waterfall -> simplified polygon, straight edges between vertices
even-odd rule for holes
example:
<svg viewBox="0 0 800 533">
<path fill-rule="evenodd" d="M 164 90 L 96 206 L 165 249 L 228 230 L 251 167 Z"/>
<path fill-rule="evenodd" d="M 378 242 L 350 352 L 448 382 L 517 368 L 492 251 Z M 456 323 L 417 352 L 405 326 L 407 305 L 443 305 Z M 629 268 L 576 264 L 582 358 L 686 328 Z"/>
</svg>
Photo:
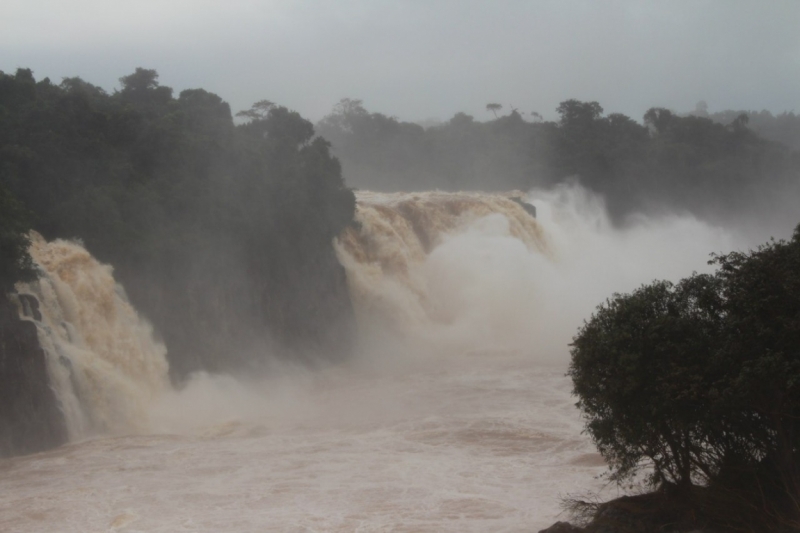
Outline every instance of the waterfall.
<svg viewBox="0 0 800 533">
<path fill-rule="evenodd" d="M 30 252 L 39 273 L 38 281 L 18 284 L 16 298 L 22 318 L 36 324 L 40 345 L 45 351 L 50 382 L 64 416 L 71 441 L 100 433 L 117 434 L 148 430 L 148 410 L 155 397 L 169 387 L 166 350 L 163 344 L 155 340 L 151 326 L 137 314 L 129 302 L 121 285 L 114 281 L 111 266 L 102 264 L 94 258 L 78 243 L 59 240 L 47 243 L 39 234 L 32 233 Z"/>
<path fill-rule="evenodd" d="M 347 273 L 349 287 L 361 333 L 386 339 L 387 335 L 439 351 L 518 350 L 528 341 L 525 322 L 530 319 L 531 298 L 535 298 L 535 277 L 539 264 L 552 260 L 552 247 L 541 224 L 533 217 L 533 209 L 512 194 L 450 193 L 449 192 L 385 193 L 361 192 L 357 194 L 357 225 L 346 230 L 335 243 L 337 254 Z"/>
<path fill-rule="evenodd" d="M 578 186 L 562 186 L 551 190 L 509 193 L 447 192 L 389 193 L 357 192 L 356 224 L 345 231 L 333 244 L 346 273 L 362 341 L 367 351 L 382 352 L 388 345 L 404 352 L 466 354 L 508 352 L 529 354 L 538 361 L 565 365 L 569 356 L 569 343 L 583 320 L 589 318 L 595 307 L 614 292 L 627 292 L 655 278 L 675 280 L 696 270 L 707 270 L 708 253 L 732 247 L 731 234 L 689 216 L 632 217 L 625 225 L 615 227 L 609 219 L 602 199 Z"/>
</svg>

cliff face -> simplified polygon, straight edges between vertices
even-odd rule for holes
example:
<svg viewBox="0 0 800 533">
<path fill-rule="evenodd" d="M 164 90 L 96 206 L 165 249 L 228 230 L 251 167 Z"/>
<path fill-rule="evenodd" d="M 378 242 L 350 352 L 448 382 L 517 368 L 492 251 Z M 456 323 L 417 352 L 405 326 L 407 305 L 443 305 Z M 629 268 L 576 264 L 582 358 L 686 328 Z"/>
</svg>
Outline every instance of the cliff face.
<svg viewBox="0 0 800 533">
<path fill-rule="evenodd" d="M 261 296 L 267 306 L 267 320 L 274 331 L 280 332 L 280 340 L 300 354 L 312 359 L 338 360 L 350 353 L 355 334 L 355 323 L 345 270 L 337 258 L 332 247 L 319 247 L 313 258 L 305 260 L 302 267 L 298 269 L 284 268 L 270 289 Z"/>
<path fill-rule="evenodd" d="M 171 377 L 179 382 L 193 371 L 225 372 L 252 371 L 275 356 L 308 363 L 320 359 L 335 361 L 349 354 L 354 333 L 354 321 L 345 272 L 328 242 L 300 246 L 292 242 L 254 245 L 244 250 L 227 248 L 224 243 L 210 247 L 210 252 L 197 251 L 189 264 L 182 264 L 171 270 L 163 269 L 159 271 L 119 269 L 115 271 L 136 309 L 150 320 L 166 345 Z"/>
<path fill-rule="evenodd" d="M 36 216 L 36 230 L 48 239 L 79 237 L 96 259 L 112 266 L 135 308 L 150 320 L 167 345 L 171 376 L 179 380 L 195 370 L 248 372 L 275 354 L 304 359 L 346 353 L 348 295 L 330 242 L 354 219 L 355 196 L 345 185 L 338 160 L 331 156 L 328 142 L 315 135 L 313 124 L 289 109 L 263 101 L 244 114 L 249 122 L 235 125 L 229 105 L 214 94 L 198 89 L 184 91 L 175 99 L 169 87 L 159 86 L 157 71 L 140 68 L 122 79 L 122 89 L 110 95 L 82 82 L 68 87 L 35 81 L 30 70 L 20 69 L 15 76 L 1 75 L 0 114 L 19 131 L 10 139 L 0 139 L 0 154 L 6 154 L 0 184 Z"/>
<path fill-rule="evenodd" d="M 6 295 L 0 295 L 0 457 L 43 451 L 63 444 L 67 439 L 65 421 L 50 385 L 44 352 L 40 347 L 35 324 L 19 318 L 17 307 Z M 34 317 L 38 312 L 36 299 L 31 298 L 25 309 Z"/>
</svg>

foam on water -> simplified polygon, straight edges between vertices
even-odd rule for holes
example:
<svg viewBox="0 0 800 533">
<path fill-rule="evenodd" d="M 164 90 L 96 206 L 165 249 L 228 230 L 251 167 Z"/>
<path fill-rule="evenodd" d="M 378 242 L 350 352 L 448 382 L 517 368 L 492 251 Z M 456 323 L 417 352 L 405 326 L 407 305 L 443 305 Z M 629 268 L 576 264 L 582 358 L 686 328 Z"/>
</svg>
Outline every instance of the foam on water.
<svg viewBox="0 0 800 533">
<path fill-rule="evenodd" d="M 678 278 L 705 268 L 709 252 L 733 249 L 734 236 L 689 217 L 639 218 L 620 230 L 611 227 L 600 201 L 578 188 L 565 187 L 550 192 L 531 192 L 524 198 L 537 207 L 537 220 L 511 195 L 466 193 L 358 194 L 358 227 L 350 228 L 335 245 L 346 269 L 361 339 L 358 355 L 344 365 L 312 371 L 276 364 L 269 376 L 232 377 L 198 374 L 178 391 L 162 385 L 141 387 L 145 417 L 116 417 L 115 437 L 93 437 L 44 454 L 0 461 L 0 531 L 215 531 L 535 531 L 557 520 L 561 496 L 602 489 L 603 462 L 584 434 L 565 373 L 570 337 L 598 303 L 615 291 L 628 291 L 655 278 Z M 122 383 L 161 383 L 167 368 L 151 364 L 159 344 L 132 343 L 149 348 L 121 364 L 105 354 L 111 345 L 94 340 L 88 353 L 121 367 Z M 139 333 L 148 331 L 145 324 L 125 310 L 126 323 Z M 93 412 L 92 399 L 82 395 L 76 408 Z M 67 318 L 64 328 L 97 320 L 88 315 L 83 321 Z M 103 286 L 115 287 L 106 266 Z M 129 334 L 112 329 L 110 335 L 130 339 Z"/>
<path fill-rule="evenodd" d="M 274 395 L 269 379 L 251 387 L 247 393 L 269 407 L 260 413 L 239 414 L 180 429 L 182 433 L 95 439 L 36 456 L 15 458 L 2 463 L 0 481 L 0 530 L 17 531 L 89 531 L 207 532 L 230 531 L 529 531 L 553 521 L 559 510 L 559 496 L 601 486 L 593 477 L 603 471 L 602 462 L 580 432 L 580 422 L 568 394 L 569 384 L 560 372 L 537 368 L 513 355 L 471 356 L 470 364 L 452 366 L 433 364 L 381 376 L 372 371 L 333 370 L 290 388 L 284 377 Z M 196 388 L 229 386 L 202 379 Z M 303 398 L 299 409 L 291 398 Z"/>
</svg>

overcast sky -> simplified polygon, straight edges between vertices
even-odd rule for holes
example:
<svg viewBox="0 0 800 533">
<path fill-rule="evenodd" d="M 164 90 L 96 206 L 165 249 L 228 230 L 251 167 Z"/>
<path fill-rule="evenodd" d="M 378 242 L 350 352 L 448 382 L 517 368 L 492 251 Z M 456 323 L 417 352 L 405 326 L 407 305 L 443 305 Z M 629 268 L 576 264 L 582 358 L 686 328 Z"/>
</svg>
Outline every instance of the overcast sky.
<svg viewBox="0 0 800 533">
<path fill-rule="evenodd" d="M 0 70 L 11 73 L 18 67 L 32 68 L 35 78 L 77 76 L 111 91 L 118 86 L 118 78 L 140 66 L 157 69 L 162 83 L 177 90 L 200 87 L 218 94 L 237 112 L 257 100 L 268 99 L 291 108 L 316 121 L 342 97 L 363 98 L 366 108 L 409 120 L 447 119 L 460 110 L 487 120 L 486 102 L 496 102 L 554 119 L 557 103 L 568 98 L 599 101 L 606 112 L 621 112 L 639 120 L 648 107 L 659 106 L 687 112 L 704 99 L 712 112 L 729 108 L 800 112 L 800 1 L 672 0 L 659 1 L 381 0 L 236 1 L 178 0 L 2 0 L 0 19 Z"/>
</svg>

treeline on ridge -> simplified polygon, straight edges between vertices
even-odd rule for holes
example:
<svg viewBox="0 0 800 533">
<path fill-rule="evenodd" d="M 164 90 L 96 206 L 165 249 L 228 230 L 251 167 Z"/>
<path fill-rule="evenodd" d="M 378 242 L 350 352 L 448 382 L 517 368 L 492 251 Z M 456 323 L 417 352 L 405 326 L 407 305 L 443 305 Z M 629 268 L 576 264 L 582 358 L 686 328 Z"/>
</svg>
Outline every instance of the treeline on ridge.
<svg viewBox="0 0 800 533">
<path fill-rule="evenodd" d="M 427 127 L 366 110 L 360 100 L 343 99 L 317 126 L 317 131 L 332 143 L 334 154 L 340 158 L 349 183 L 357 187 L 385 190 L 501 190 L 545 187 L 572 180 L 605 197 L 611 215 L 617 222 L 634 212 L 661 210 L 681 210 L 720 220 L 728 215 L 771 208 L 776 195 L 790 187 L 794 194 L 800 194 L 800 154 L 796 140 L 800 138 L 800 119 L 792 114 L 758 114 L 680 115 L 663 108 L 651 108 L 640 123 L 620 113 L 605 114 L 599 103 L 564 100 L 557 109 L 560 118 L 557 122 L 544 121 L 534 112 L 534 120 L 526 120 L 517 110 L 483 123 L 462 112 L 444 123 Z M 751 116 L 763 133 L 785 141 L 788 145 L 763 137 L 747 126 Z M 712 119 L 731 120 L 724 124 Z"/>
<path fill-rule="evenodd" d="M 652 209 L 679 209 L 710 217 L 746 210 L 757 202 L 770 205 L 766 191 L 800 190 L 800 155 L 784 145 L 761 137 L 748 127 L 748 115 L 738 115 L 725 125 L 708 116 L 682 116 L 658 107 L 647 112 L 641 124 L 621 114 L 605 115 L 599 103 L 567 100 L 558 107 L 559 121 L 527 120 L 516 110 L 485 123 L 461 112 L 447 122 L 427 128 L 366 110 L 360 101 L 344 99 L 316 127 L 297 113 L 264 100 L 241 114 L 246 122 L 236 125 L 228 105 L 217 96 L 201 89 L 183 90 L 176 98 L 171 88 L 159 85 L 157 72 L 143 68 L 121 78 L 121 87 L 111 94 L 78 78 L 36 81 L 31 70 L 20 69 L 14 74 L 0 73 L 0 284 L 4 290 L 33 273 L 25 258 L 25 232 L 31 227 L 49 238 L 80 238 L 99 260 L 112 264 L 135 306 L 155 324 L 167 344 L 176 376 L 200 368 L 212 370 L 250 360 L 246 353 L 263 350 L 265 341 L 305 353 L 346 351 L 351 313 L 343 274 L 330 241 L 354 218 L 355 198 L 343 181 L 342 165 L 349 185 L 380 190 L 501 190 L 545 187 L 573 180 L 604 196 L 614 220 L 621 221 L 630 213 Z M 794 115 L 785 115 L 780 126 L 791 133 Z"/>
<path fill-rule="evenodd" d="M 167 344 L 172 371 L 177 377 L 198 369 L 212 370 L 248 363 L 250 352 L 291 347 L 294 353 L 311 354 L 323 346 L 328 354 L 347 350 L 351 315 L 344 274 L 334 255 L 332 239 L 354 219 L 355 197 L 344 185 L 338 160 L 330 155 L 328 143 L 315 135 L 313 125 L 297 113 L 263 100 L 244 113 L 245 124 L 235 125 L 228 103 L 202 89 L 185 90 L 175 97 L 171 88 L 159 85 L 156 70 L 139 69 L 121 79 L 121 88 L 111 94 L 78 78 L 67 78 L 57 85 L 46 78 L 36 81 L 31 70 L 19 69 L 14 75 L 0 72 L 0 253 L 0 283 L 4 291 L 31 275 L 31 265 L 25 257 L 25 232 L 31 227 L 48 238 L 79 238 L 99 260 L 113 265 L 131 300 L 156 326 Z"/>
</svg>

